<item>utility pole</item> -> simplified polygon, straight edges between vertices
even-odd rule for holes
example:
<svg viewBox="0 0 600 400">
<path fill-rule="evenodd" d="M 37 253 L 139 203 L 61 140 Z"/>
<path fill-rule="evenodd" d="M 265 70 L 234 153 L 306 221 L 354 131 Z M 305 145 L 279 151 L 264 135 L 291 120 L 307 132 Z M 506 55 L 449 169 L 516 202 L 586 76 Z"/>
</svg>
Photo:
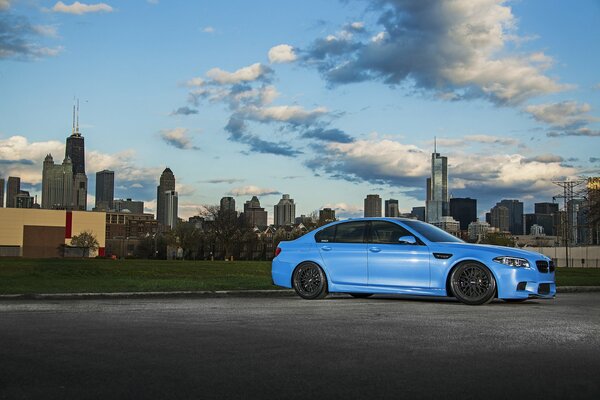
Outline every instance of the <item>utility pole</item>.
<svg viewBox="0 0 600 400">
<path fill-rule="evenodd" d="M 562 188 L 563 188 L 563 193 L 554 197 L 559 198 L 563 198 L 564 209 L 564 213 L 561 219 L 561 223 L 563 226 L 563 234 L 565 249 L 566 267 L 569 267 L 569 246 L 572 239 L 572 223 L 570 207 L 573 208 L 573 203 L 575 188 L 580 185 L 586 182 L 585 178 L 580 180 L 553 181 L 554 184 Z"/>
</svg>

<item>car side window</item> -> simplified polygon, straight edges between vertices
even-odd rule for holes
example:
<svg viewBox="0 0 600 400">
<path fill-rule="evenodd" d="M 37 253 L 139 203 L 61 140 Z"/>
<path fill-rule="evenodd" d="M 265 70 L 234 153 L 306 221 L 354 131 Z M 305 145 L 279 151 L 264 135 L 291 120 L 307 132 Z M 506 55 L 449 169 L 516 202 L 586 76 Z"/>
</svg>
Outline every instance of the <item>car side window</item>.
<svg viewBox="0 0 600 400">
<path fill-rule="evenodd" d="M 371 221 L 371 243 L 390 244 L 399 244 L 399 238 L 403 236 L 413 236 L 412 234 L 402 227 L 394 223 L 383 221 Z"/>
<path fill-rule="evenodd" d="M 350 222 L 338 224 L 336 225 L 337 227 L 335 238 L 335 243 L 362 243 L 364 242 L 366 227 L 366 222 L 362 221 L 358 221 L 354 222 Z"/>
<path fill-rule="evenodd" d="M 322 230 L 315 235 L 315 239 L 317 243 L 326 243 L 333 242 L 335 237 L 336 227 L 336 225 L 329 227 Z"/>
</svg>

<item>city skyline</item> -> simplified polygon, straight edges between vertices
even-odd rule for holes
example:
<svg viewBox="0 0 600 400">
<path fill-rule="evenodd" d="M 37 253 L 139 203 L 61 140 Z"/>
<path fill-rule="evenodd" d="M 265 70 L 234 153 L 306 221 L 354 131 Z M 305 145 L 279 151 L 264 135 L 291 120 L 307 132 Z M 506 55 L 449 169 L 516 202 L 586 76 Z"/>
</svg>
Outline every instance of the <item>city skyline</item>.
<svg viewBox="0 0 600 400">
<path fill-rule="evenodd" d="M 272 220 L 273 208 L 283 193 L 290 193 L 297 205 L 297 216 L 330 206 L 341 218 L 362 215 L 364 195 L 377 192 L 383 199 L 398 199 L 401 213 L 425 204 L 425 178 L 429 176 L 433 137 L 437 136 L 438 152 L 448 157 L 449 195 L 478 199 L 478 218 L 502 199 L 520 199 L 530 213 L 535 202 L 548 202 L 558 190 L 550 183 L 552 179 L 598 174 L 600 79 L 593 73 L 599 65 L 597 47 L 599 5 L 590 1 L 556 3 L 549 9 L 543 2 L 509 3 L 488 0 L 469 13 L 462 2 L 437 3 L 441 14 L 432 19 L 427 5 L 418 13 L 405 2 L 357 2 L 322 4 L 248 4 L 241 2 L 208 5 L 142 1 L 112 4 L 102 12 L 78 12 L 73 5 L 53 12 L 54 2 L 7 2 L 0 10 L 4 32 L 30 45 L 8 50 L 7 42 L 0 42 L 0 83 L 5 94 L 0 99 L 0 177 L 21 176 L 21 187 L 40 199 L 42 163 L 46 154 L 65 155 L 64 139 L 70 132 L 70 114 L 74 96 L 81 97 L 81 132 L 86 138 L 87 187 L 95 187 L 95 173 L 106 169 L 115 171 L 115 198 L 131 198 L 144 201 L 148 211 L 156 213 L 156 188 L 161 171 L 168 166 L 176 172 L 181 217 L 193 216 L 201 204 L 217 204 L 222 196 L 233 196 L 240 205 L 256 194 Z M 434 39 L 447 70 L 416 48 L 405 49 L 422 32 Z M 409 50 L 421 56 L 424 63 L 393 64 Z M 401 14 L 412 23 L 402 37 L 392 28 Z M 465 70 L 457 70 L 458 60 L 444 46 L 461 55 Z M 439 33 L 439 27 L 456 28 L 452 37 Z M 18 18 L 36 29 L 19 30 Z M 482 28 L 477 34 L 460 30 L 469 26 Z M 95 203 L 92 190 L 88 190 L 88 208 Z M 234 6 L 245 19 L 226 12 Z M 137 13 L 143 13 L 150 24 L 137 20 Z M 368 56 L 384 50 L 378 62 Z M 148 29 L 152 26 L 179 27 L 175 29 Z M 151 37 L 153 45 L 139 46 Z"/>
</svg>

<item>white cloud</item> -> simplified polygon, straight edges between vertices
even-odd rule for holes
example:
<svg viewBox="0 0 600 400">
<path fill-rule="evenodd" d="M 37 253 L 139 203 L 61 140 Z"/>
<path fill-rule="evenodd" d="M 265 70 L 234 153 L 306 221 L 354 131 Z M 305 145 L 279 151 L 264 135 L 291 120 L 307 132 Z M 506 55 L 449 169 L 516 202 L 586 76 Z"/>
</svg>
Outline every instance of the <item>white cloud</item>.
<svg viewBox="0 0 600 400">
<path fill-rule="evenodd" d="M 22 181 L 33 184 L 41 183 L 42 164 L 46 155 L 50 153 L 52 154 L 56 162 L 61 163 L 64 157 L 64 143 L 57 141 L 29 142 L 28 139 L 22 136 L 12 136 L 6 139 L 0 139 L 0 175 L 6 178 L 8 176 L 20 176 Z"/>
<path fill-rule="evenodd" d="M 202 31 L 206 33 L 213 33 L 215 32 L 215 28 L 211 26 L 207 26 L 203 28 Z"/>
<path fill-rule="evenodd" d="M 269 68 L 259 63 L 256 63 L 249 66 L 241 68 L 233 72 L 224 71 L 219 68 L 214 68 L 208 71 L 206 75 L 218 84 L 236 84 L 238 83 L 255 81 L 260 79 L 264 79 L 271 71 Z"/>
<path fill-rule="evenodd" d="M 362 217 L 364 213 L 363 207 L 358 205 L 350 204 L 343 202 L 338 203 L 327 203 L 320 208 L 330 208 L 336 211 L 336 218 L 340 218 L 342 219 L 347 218 L 351 218 Z"/>
<path fill-rule="evenodd" d="M 229 194 L 233 196 L 257 196 L 276 195 L 281 194 L 281 192 L 271 188 L 261 188 L 257 186 L 252 185 L 244 186 L 232 189 Z"/>
<path fill-rule="evenodd" d="M 52 25 L 33 25 L 32 27 L 35 33 L 48 37 L 57 38 L 58 36 L 58 31 L 56 26 Z"/>
<path fill-rule="evenodd" d="M 519 140 L 509 137 L 501 137 L 492 135 L 479 134 L 475 135 L 468 135 L 458 138 L 436 138 L 437 145 L 441 147 L 459 147 L 468 146 L 474 144 L 492 145 L 515 146 L 520 144 Z M 432 147 L 435 142 L 432 141 L 430 143 Z"/>
<path fill-rule="evenodd" d="M 5 10 L 9 8 L 10 6 L 11 0 L 0 0 L 0 10 Z"/>
<path fill-rule="evenodd" d="M 184 128 L 175 128 L 168 130 L 161 130 L 160 136 L 166 143 L 175 147 L 179 149 L 185 150 L 190 149 L 199 149 L 193 145 L 192 140 L 189 136 L 188 129 Z"/>
<path fill-rule="evenodd" d="M 70 5 L 65 4 L 61 1 L 59 1 L 53 6 L 52 11 L 59 13 L 66 13 L 71 14 L 80 15 L 88 13 L 105 12 L 114 12 L 113 8 L 109 5 L 105 3 L 87 4 L 76 1 Z"/>
<path fill-rule="evenodd" d="M 275 121 L 301 125 L 302 124 L 309 124 L 329 111 L 323 107 L 319 107 L 312 110 L 307 110 L 299 106 L 291 106 L 285 105 L 283 106 L 278 106 L 262 107 L 250 106 L 243 109 L 242 113 L 249 118 L 255 120 L 265 122 Z"/>
<path fill-rule="evenodd" d="M 533 116 L 536 120 L 550 125 L 555 128 L 577 128 L 592 122 L 600 120 L 587 114 L 591 111 L 591 106 L 586 103 L 579 103 L 575 101 L 565 101 L 558 103 L 551 103 L 525 106 L 525 111 Z"/>
<path fill-rule="evenodd" d="M 292 46 L 285 44 L 281 44 L 271 48 L 268 53 L 268 56 L 270 63 L 287 63 L 295 61 L 297 57 Z"/>
<path fill-rule="evenodd" d="M 205 83 L 204 79 L 203 79 L 199 77 L 195 77 L 191 79 L 187 81 L 186 81 L 185 85 L 188 87 L 200 87 L 204 85 Z"/>
</svg>

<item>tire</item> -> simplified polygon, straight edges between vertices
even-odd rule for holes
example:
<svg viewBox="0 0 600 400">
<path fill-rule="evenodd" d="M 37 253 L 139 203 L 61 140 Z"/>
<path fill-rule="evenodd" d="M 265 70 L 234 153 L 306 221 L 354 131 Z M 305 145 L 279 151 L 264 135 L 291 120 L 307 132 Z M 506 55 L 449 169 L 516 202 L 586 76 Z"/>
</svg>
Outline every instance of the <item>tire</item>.
<svg viewBox="0 0 600 400">
<path fill-rule="evenodd" d="M 524 298 L 520 299 L 503 299 L 505 302 L 510 303 L 520 303 L 525 301 L 529 299 L 527 298 Z"/>
<path fill-rule="evenodd" d="M 317 264 L 310 262 L 304 262 L 297 266 L 292 275 L 292 285 L 297 294 L 304 299 L 312 300 L 317 299 L 321 299 L 327 296 L 328 292 L 327 287 L 327 280 L 324 272 Z"/>
<path fill-rule="evenodd" d="M 367 298 L 373 295 L 372 293 L 347 293 L 350 295 L 355 298 Z"/>
<path fill-rule="evenodd" d="M 494 277 L 488 268 L 477 262 L 470 261 L 459 264 L 453 271 L 450 277 L 450 283 L 453 294 L 461 302 L 468 305 L 481 305 L 486 304 L 492 301 L 496 292 L 496 282 Z"/>
</svg>

